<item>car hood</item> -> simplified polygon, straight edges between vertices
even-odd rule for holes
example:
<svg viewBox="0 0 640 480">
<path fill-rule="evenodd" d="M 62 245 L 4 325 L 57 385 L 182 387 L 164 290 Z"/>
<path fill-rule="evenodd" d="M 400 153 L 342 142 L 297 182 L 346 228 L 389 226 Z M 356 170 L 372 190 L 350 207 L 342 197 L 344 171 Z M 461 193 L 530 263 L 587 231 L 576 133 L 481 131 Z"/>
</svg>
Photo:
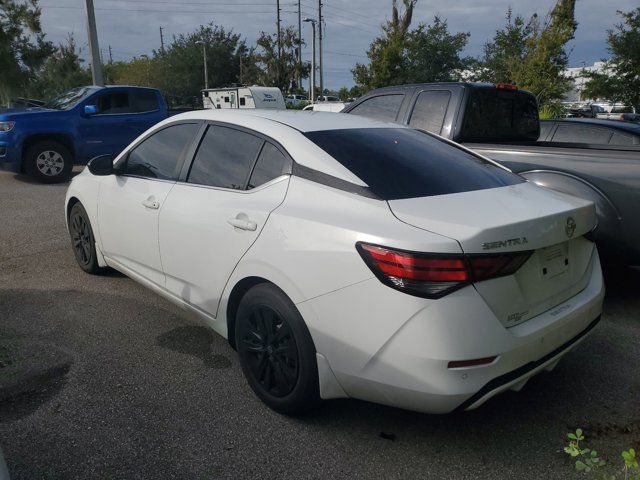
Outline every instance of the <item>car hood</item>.
<svg viewBox="0 0 640 480">
<path fill-rule="evenodd" d="M 22 110 L 14 109 L 0 110 L 0 121 L 17 121 L 23 118 L 36 118 L 45 117 L 58 114 L 62 111 L 60 110 L 49 109 L 43 108 L 36 107 Z"/>
</svg>

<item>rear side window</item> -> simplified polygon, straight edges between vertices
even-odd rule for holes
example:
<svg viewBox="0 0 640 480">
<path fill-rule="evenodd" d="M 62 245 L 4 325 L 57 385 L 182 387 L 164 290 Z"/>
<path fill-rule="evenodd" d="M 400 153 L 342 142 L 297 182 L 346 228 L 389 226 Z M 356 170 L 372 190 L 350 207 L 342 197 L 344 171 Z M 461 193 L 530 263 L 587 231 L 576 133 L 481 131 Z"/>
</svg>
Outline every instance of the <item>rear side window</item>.
<svg viewBox="0 0 640 480">
<path fill-rule="evenodd" d="M 171 125 L 155 133 L 143 141 L 129 153 L 125 167 L 125 174 L 157 179 L 173 180 L 177 179 L 181 156 L 189 146 L 199 128 L 197 123 Z"/>
<path fill-rule="evenodd" d="M 634 136 L 618 132 L 614 132 L 611 138 L 609 143 L 612 145 L 634 145 Z"/>
<path fill-rule="evenodd" d="M 351 110 L 349 113 L 382 120 L 395 121 L 404 97 L 402 94 L 395 94 L 391 95 L 381 95 L 370 98 L 364 101 Z"/>
<path fill-rule="evenodd" d="M 210 126 L 207 131 L 199 147 L 190 170 L 187 181 L 192 183 L 240 190 L 244 190 L 249 176 L 264 141 L 256 136 L 235 129 L 219 126 Z"/>
<path fill-rule="evenodd" d="M 466 108 L 464 121 L 461 133 L 461 141 L 473 142 L 492 141 L 506 141 L 525 140 L 536 141 L 539 136 L 539 120 L 537 104 L 534 96 L 525 92 L 482 88 L 471 91 Z"/>
<path fill-rule="evenodd" d="M 611 131 L 603 128 L 594 127 L 586 125 L 570 124 L 559 124 L 552 141 L 557 142 L 578 143 L 593 144 L 608 144 L 611 136 Z"/>
<path fill-rule="evenodd" d="M 540 129 L 539 140 L 542 141 L 546 141 L 547 136 L 549 135 L 554 125 L 554 123 L 552 122 L 548 122 L 544 121 L 546 122 L 540 122 Z"/>
<path fill-rule="evenodd" d="M 286 157 L 274 146 L 267 142 L 262 149 L 252 173 L 247 189 L 251 189 L 268 182 L 282 175 L 291 173 L 292 162 Z"/>
<path fill-rule="evenodd" d="M 429 91 L 421 92 L 416 101 L 409 123 L 414 128 L 421 129 L 436 134 L 440 134 L 451 95 L 449 91 L 439 90 L 441 91 Z"/>
<path fill-rule="evenodd" d="M 133 110 L 138 113 L 145 112 L 155 111 L 159 109 L 159 106 L 157 96 L 155 92 L 146 90 L 134 90 L 132 95 L 133 97 Z"/>
<path fill-rule="evenodd" d="M 116 91 L 103 94 L 97 99 L 98 114 L 119 114 L 132 113 L 128 91 Z"/>
<path fill-rule="evenodd" d="M 522 178 L 505 170 L 431 135 L 408 128 L 368 128 L 306 132 L 307 137 L 362 180 L 376 196 L 388 200 L 432 196 L 493 188 L 516 184 L 523 182 Z"/>
</svg>

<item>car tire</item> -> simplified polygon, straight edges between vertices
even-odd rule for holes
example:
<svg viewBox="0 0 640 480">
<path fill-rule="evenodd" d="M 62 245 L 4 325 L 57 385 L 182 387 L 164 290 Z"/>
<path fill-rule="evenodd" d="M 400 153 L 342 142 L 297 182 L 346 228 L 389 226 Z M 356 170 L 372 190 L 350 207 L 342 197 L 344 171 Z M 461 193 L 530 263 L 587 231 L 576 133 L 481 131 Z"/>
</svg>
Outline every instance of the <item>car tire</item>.
<svg viewBox="0 0 640 480">
<path fill-rule="evenodd" d="M 262 283 L 251 288 L 244 296 L 240 302 L 235 321 L 235 340 L 242 370 L 249 384 L 257 396 L 272 409 L 278 412 L 291 415 L 302 413 L 316 407 L 320 403 L 318 374 L 315 349 L 311 336 L 301 315 L 293 303 L 282 290 L 270 283 Z"/>
<path fill-rule="evenodd" d="M 55 183 L 67 181 L 71 175 L 74 161 L 73 155 L 67 147 L 55 141 L 41 141 L 27 148 L 24 158 L 24 167 L 27 174 L 41 183 Z"/>
<path fill-rule="evenodd" d="M 79 201 L 71 209 L 68 221 L 68 228 L 71 240 L 72 248 L 77 262 L 81 269 L 90 274 L 99 274 L 107 269 L 99 266 L 95 244 L 95 239 L 89 219 L 85 209 Z"/>
</svg>

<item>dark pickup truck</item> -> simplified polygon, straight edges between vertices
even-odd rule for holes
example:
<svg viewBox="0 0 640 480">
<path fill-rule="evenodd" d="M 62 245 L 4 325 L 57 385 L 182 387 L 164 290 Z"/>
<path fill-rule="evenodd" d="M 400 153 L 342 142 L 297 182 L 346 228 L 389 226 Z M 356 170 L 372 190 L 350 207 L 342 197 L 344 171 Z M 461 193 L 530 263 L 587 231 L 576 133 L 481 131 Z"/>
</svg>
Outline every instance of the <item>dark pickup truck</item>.
<svg viewBox="0 0 640 480">
<path fill-rule="evenodd" d="M 538 142 L 540 130 L 537 102 L 533 95 L 512 85 L 475 83 L 431 83 L 382 88 L 370 92 L 345 108 L 343 112 L 407 124 L 415 128 L 433 133 L 462 144 L 473 151 L 499 162 L 531 181 L 545 187 L 591 200 L 596 204 L 599 222 L 596 235 L 600 251 L 608 263 L 640 264 L 640 149 L 638 145 L 602 145 L 594 143 Z"/>
</svg>

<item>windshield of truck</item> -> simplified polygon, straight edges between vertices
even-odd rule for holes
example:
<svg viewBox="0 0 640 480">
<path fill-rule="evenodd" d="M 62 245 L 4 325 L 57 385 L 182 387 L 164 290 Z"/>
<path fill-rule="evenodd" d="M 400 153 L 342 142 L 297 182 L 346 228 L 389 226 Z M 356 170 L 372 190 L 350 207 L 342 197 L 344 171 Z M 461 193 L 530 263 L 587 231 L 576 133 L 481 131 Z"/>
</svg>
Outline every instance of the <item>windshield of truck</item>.
<svg viewBox="0 0 640 480">
<path fill-rule="evenodd" d="M 484 88 L 472 90 L 469 97 L 465 113 L 465 118 L 460 137 L 460 141 L 473 142 L 512 141 L 537 141 L 539 134 L 539 121 L 537 103 L 534 96 L 528 92 Z"/>
<path fill-rule="evenodd" d="M 44 107 L 46 108 L 60 110 L 66 110 L 72 108 L 85 98 L 94 93 L 96 89 L 91 87 L 79 87 L 63 93 L 51 100 L 45 103 Z"/>
</svg>

